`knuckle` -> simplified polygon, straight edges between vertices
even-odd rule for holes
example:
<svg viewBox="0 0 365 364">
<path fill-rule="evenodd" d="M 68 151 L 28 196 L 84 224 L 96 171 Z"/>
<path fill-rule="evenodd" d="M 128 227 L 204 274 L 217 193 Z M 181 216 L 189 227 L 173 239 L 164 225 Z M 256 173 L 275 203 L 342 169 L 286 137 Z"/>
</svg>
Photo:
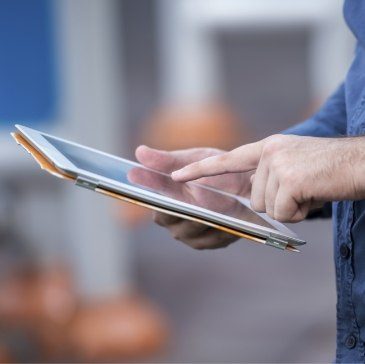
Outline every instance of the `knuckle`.
<svg viewBox="0 0 365 364">
<path fill-rule="evenodd" d="M 281 153 L 277 153 L 273 158 L 270 165 L 270 168 L 276 172 L 280 173 L 282 170 L 286 170 L 288 166 L 287 162 L 286 164 L 286 159 L 284 155 Z"/>
<path fill-rule="evenodd" d="M 153 214 L 153 220 L 157 225 L 164 226 L 163 219 L 164 221 L 164 217 L 163 214 L 155 212 Z"/>
<path fill-rule="evenodd" d="M 180 231 L 177 229 L 170 229 L 171 237 L 172 235 L 173 239 L 178 240 L 182 240 L 182 237 Z"/>
<path fill-rule="evenodd" d="M 216 161 L 219 163 L 225 163 L 227 161 L 229 154 L 228 152 L 221 154 L 216 157 Z"/>
<path fill-rule="evenodd" d="M 287 189 L 291 190 L 296 188 L 297 186 L 298 188 L 297 178 L 298 180 L 297 174 L 295 170 L 289 167 L 288 166 L 281 174 L 281 176 L 279 176 L 280 181 Z"/>
<path fill-rule="evenodd" d="M 287 135 L 279 134 L 274 134 L 270 136 L 265 140 L 275 143 L 282 144 L 286 141 L 288 137 Z"/>
<path fill-rule="evenodd" d="M 266 141 L 263 147 L 263 155 L 270 156 L 276 153 L 281 150 L 285 144 L 284 141 L 286 136 L 282 135 L 272 135 L 266 139 Z"/>
<path fill-rule="evenodd" d="M 170 225 L 176 224 L 178 221 L 178 219 L 168 214 L 159 212 L 157 212 L 153 215 L 153 219 L 155 223 L 159 225 L 164 227 L 168 227 Z"/>
<path fill-rule="evenodd" d="M 158 212 L 154 212 L 152 217 L 154 222 L 159 225 L 167 228 L 170 226 L 178 224 L 181 220 L 181 219 L 172 215 L 166 213 Z"/>
<path fill-rule="evenodd" d="M 173 238 L 173 239 L 177 240 L 181 240 L 181 239 L 178 233 L 172 232 L 171 235 Z"/>
<path fill-rule="evenodd" d="M 225 153 L 224 151 L 217 148 L 207 148 L 207 157 L 212 156 L 210 157 L 221 155 Z"/>
</svg>

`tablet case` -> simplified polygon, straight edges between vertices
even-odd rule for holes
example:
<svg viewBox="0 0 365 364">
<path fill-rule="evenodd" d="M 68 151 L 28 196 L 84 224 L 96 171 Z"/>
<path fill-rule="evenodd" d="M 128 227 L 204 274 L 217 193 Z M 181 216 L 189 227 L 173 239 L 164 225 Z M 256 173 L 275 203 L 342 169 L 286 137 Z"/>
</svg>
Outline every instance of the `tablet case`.
<svg viewBox="0 0 365 364">
<path fill-rule="evenodd" d="M 251 235 L 247 233 L 244 233 L 228 227 L 220 225 L 216 223 L 192 216 L 178 212 L 170 210 L 166 208 L 137 200 L 119 193 L 98 187 L 95 187 L 95 192 L 124 201 L 125 202 L 131 203 L 159 212 L 165 213 L 170 215 L 200 223 L 227 233 L 229 233 L 238 237 L 243 238 L 262 244 L 266 244 L 266 239 Z M 42 169 L 55 176 L 64 179 L 72 181 L 77 185 L 77 179 L 74 177 L 56 168 L 53 163 L 46 158 L 43 154 L 34 147 L 18 132 L 10 133 L 17 143 L 21 146 L 35 159 Z M 298 249 L 288 244 L 284 249 L 295 252 L 299 252 Z"/>
</svg>

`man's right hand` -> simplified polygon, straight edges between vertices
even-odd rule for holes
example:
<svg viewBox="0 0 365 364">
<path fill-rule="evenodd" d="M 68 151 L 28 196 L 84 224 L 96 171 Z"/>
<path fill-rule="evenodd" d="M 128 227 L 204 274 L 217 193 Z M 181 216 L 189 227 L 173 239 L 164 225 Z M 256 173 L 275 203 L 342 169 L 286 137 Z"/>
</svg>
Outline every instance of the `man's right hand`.
<svg viewBox="0 0 365 364">
<path fill-rule="evenodd" d="M 156 223 L 168 229 L 172 236 L 177 239 L 196 249 L 211 249 L 222 248 L 227 246 L 239 238 L 232 235 L 205 225 L 162 213 L 154 212 L 153 217 Z M 136 151 L 136 157 L 138 161 L 146 167 L 167 173 L 174 171 L 194 162 L 224 153 L 223 151 L 211 148 L 196 148 L 169 152 L 153 149 L 146 146 L 139 146 Z M 200 179 L 196 182 L 218 188 L 230 193 L 247 197 L 249 196 L 251 188 L 250 178 L 251 174 L 247 173 L 239 173 L 235 174 L 228 174 Z"/>
</svg>

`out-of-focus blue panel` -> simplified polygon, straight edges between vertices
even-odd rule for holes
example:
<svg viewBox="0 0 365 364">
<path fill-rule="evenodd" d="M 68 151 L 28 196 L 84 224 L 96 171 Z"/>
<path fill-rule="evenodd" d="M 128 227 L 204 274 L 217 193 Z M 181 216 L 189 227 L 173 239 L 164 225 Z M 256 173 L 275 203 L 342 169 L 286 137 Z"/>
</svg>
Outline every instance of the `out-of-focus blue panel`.
<svg viewBox="0 0 365 364">
<path fill-rule="evenodd" d="M 0 0 L 0 126 L 7 126 L 12 125 L 16 122 L 24 122 L 28 125 L 34 125 L 54 119 L 56 112 L 56 95 L 53 18 L 52 17 L 52 0 Z"/>
</svg>

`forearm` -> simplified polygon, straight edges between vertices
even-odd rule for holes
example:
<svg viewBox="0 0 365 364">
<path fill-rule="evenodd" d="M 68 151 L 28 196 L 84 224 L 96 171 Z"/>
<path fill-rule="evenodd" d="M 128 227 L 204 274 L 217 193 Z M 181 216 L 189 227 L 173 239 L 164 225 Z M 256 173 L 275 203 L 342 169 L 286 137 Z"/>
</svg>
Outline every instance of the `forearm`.
<svg viewBox="0 0 365 364">
<path fill-rule="evenodd" d="M 340 165 L 343 163 L 347 163 L 351 166 L 350 169 L 350 174 L 349 178 L 352 183 L 349 187 L 350 189 L 348 199 L 352 200 L 356 200 L 365 199 L 365 136 L 354 137 L 344 138 L 343 143 L 347 142 L 347 146 L 342 154 L 340 149 L 337 154 L 338 161 L 336 162 Z M 339 175 L 338 178 L 344 177 Z"/>
</svg>

